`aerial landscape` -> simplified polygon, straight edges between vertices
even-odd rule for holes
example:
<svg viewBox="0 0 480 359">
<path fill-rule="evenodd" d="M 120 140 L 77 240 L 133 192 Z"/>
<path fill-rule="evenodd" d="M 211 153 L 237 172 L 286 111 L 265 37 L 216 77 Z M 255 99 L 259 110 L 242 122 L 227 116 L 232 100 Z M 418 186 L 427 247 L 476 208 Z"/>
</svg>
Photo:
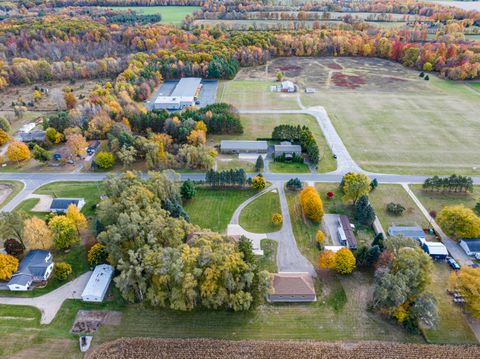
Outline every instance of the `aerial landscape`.
<svg viewBox="0 0 480 359">
<path fill-rule="evenodd" d="M 126 358 L 480 358 L 480 1 L 361 0 L 1 0 L 0 5 L 0 334 L 0 358 L 72 359 Z"/>
</svg>

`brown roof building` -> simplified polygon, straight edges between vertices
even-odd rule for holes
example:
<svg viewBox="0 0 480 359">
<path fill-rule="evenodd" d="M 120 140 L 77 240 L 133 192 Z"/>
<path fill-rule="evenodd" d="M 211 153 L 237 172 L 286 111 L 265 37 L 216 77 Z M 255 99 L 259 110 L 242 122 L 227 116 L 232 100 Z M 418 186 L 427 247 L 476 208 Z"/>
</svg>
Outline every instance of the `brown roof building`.
<svg viewBox="0 0 480 359">
<path fill-rule="evenodd" d="M 351 226 L 348 217 L 344 215 L 340 215 L 339 220 L 338 235 L 342 245 L 346 245 L 347 247 L 348 248 L 353 250 L 357 248 L 357 242 Z"/>
<path fill-rule="evenodd" d="M 279 302 L 309 302 L 316 301 L 316 294 L 313 281 L 308 272 L 281 272 L 279 273 L 272 274 L 272 289 L 267 298 L 268 302 L 272 303 Z"/>
</svg>

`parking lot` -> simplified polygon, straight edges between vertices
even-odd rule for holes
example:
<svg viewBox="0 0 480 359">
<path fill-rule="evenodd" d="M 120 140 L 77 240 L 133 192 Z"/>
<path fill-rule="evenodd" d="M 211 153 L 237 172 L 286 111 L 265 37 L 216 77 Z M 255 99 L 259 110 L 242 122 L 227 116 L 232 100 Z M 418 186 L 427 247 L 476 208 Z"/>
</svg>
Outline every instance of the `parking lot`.
<svg viewBox="0 0 480 359">
<path fill-rule="evenodd" d="M 218 84 L 218 80 L 202 80 L 202 87 L 199 94 L 198 98 L 199 104 L 197 104 L 197 107 L 203 107 L 215 103 L 216 99 L 216 95 Z M 177 80 L 172 81 L 170 80 L 164 82 L 160 87 L 150 98 L 145 104 L 148 110 L 152 110 L 155 100 L 159 96 L 168 96 L 172 93 L 176 86 L 179 81 Z"/>
</svg>

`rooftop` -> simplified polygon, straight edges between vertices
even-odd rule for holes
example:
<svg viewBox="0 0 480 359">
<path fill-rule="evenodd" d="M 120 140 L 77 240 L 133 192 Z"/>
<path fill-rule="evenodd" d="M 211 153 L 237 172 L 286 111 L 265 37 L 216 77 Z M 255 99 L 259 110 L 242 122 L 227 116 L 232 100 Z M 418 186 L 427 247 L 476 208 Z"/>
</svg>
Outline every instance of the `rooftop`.
<svg viewBox="0 0 480 359">
<path fill-rule="evenodd" d="M 75 204 L 78 208 L 79 203 L 84 199 L 81 198 L 54 198 L 51 204 L 50 209 L 64 209 L 66 210 L 70 204 Z"/>
<path fill-rule="evenodd" d="M 471 252 L 480 252 L 480 238 L 473 238 L 471 239 L 462 239 L 462 240 L 467 246 Z"/>
<path fill-rule="evenodd" d="M 345 234 L 347 242 L 350 248 L 356 248 L 357 246 L 357 242 L 354 234 L 351 227 L 350 222 L 347 216 L 343 215 L 340 215 L 339 218 L 340 224 Z"/>
<path fill-rule="evenodd" d="M 105 292 L 105 288 L 109 285 L 113 272 L 113 268 L 111 265 L 103 264 L 95 267 L 95 268 L 81 296 L 93 296 L 102 297 Z"/>
<path fill-rule="evenodd" d="M 31 250 L 23 259 L 20 263 L 17 272 L 14 273 L 8 283 L 9 285 L 16 284 L 21 285 L 25 285 L 35 277 L 42 277 L 47 269 L 51 263 L 51 253 L 46 250 Z"/>
<path fill-rule="evenodd" d="M 280 272 L 272 275 L 273 279 L 273 294 L 278 295 L 316 295 L 315 290 L 312 278 L 308 273 L 304 272 Z"/>
<path fill-rule="evenodd" d="M 429 254 L 434 255 L 448 255 L 448 251 L 444 244 L 440 242 L 424 242 L 424 244 L 422 244 L 428 248 L 428 250 Z"/>
<path fill-rule="evenodd" d="M 283 145 L 285 144 L 281 144 L 279 145 L 275 145 L 274 148 L 275 152 L 281 151 L 282 152 L 301 152 L 302 149 L 300 145 L 295 145 L 289 144 Z"/>
<path fill-rule="evenodd" d="M 268 145 L 267 141 L 259 141 L 243 140 L 245 141 L 239 140 L 222 140 L 220 144 L 221 149 L 233 149 L 238 150 L 236 149 L 245 150 L 262 150 L 266 151 L 268 149 Z"/>
<path fill-rule="evenodd" d="M 201 82 L 201 78 L 182 78 L 178 83 L 173 91 L 170 96 L 173 97 L 191 97 L 195 96 L 196 93 L 198 88 L 199 87 Z"/>
</svg>

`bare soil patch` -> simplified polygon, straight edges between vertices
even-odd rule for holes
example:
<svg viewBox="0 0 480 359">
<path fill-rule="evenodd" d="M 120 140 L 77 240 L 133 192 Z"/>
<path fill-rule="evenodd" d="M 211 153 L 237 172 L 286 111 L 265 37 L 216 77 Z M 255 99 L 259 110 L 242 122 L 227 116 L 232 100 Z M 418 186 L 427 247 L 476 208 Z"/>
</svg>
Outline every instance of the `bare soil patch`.
<svg viewBox="0 0 480 359">
<path fill-rule="evenodd" d="M 110 311 L 80 310 L 77 314 L 71 332 L 74 334 L 91 334 L 96 332 L 101 325 L 107 325 L 116 326 L 120 325 L 122 316 L 121 312 L 114 311 Z"/>
<path fill-rule="evenodd" d="M 350 89 L 356 89 L 360 87 L 364 84 L 365 84 L 365 80 L 361 77 L 356 75 L 348 75 L 337 72 L 335 74 L 334 72 L 332 79 L 334 84 L 339 87 L 342 87 Z"/>
<path fill-rule="evenodd" d="M 391 358 L 414 359 L 423 358 L 427 359 L 440 358 L 448 359 L 453 358 L 473 359 L 480 357 L 480 346 L 428 345 L 404 344 L 385 342 L 325 342 L 303 341 L 228 341 L 195 339 L 191 340 L 136 338 L 128 338 L 106 343 L 87 355 L 87 359 L 97 359 L 162 358 L 227 358 L 231 359 L 250 358 L 280 358 L 285 359 L 296 358 L 378 359 Z"/>
</svg>

